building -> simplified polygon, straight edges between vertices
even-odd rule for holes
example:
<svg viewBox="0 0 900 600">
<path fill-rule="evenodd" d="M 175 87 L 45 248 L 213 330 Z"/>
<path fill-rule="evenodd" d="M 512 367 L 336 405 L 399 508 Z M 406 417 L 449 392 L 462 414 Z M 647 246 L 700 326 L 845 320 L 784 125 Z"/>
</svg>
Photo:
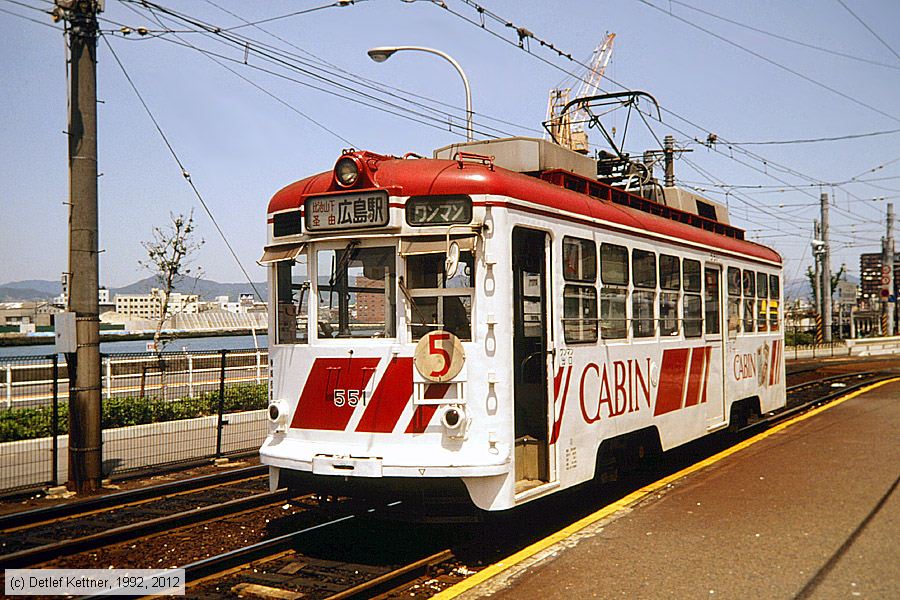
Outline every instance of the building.
<svg viewBox="0 0 900 600">
<path fill-rule="evenodd" d="M 153 287 L 150 294 L 142 295 L 129 295 L 117 294 L 115 300 L 115 312 L 123 315 L 154 320 L 160 320 L 163 294 L 162 290 Z M 200 308 L 199 296 L 195 294 L 183 294 L 176 292 L 171 292 L 169 299 L 166 317 L 178 314 L 195 314 L 199 312 Z"/>
<path fill-rule="evenodd" d="M 29 330 L 33 331 L 33 327 L 50 327 L 53 323 L 53 316 L 61 310 L 44 301 L 27 301 L 25 302 L 12 302 L 0 303 L 0 327 L 7 328 L 17 328 L 21 331 Z"/>
<path fill-rule="evenodd" d="M 368 292 L 360 290 L 356 294 L 356 322 L 368 324 L 375 323 L 385 323 L 386 305 L 384 286 L 385 286 L 384 280 L 379 279 L 375 280 L 369 279 L 363 276 L 358 276 L 355 283 L 357 288 L 369 288 L 377 291 Z"/>
<path fill-rule="evenodd" d="M 882 253 L 865 253 L 860 255 L 860 296 L 861 304 L 867 308 L 873 308 L 881 303 L 882 279 Z M 896 254 L 894 261 L 894 275 L 893 279 L 894 287 L 893 293 L 896 298 L 900 287 L 900 254 Z"/>
<path fill-rule="evenodd" d="M 112 310 L 114 305 L 111 300 L 109 288 L 101 287 L 98 290 L 98 299 L 101 313 L 107 310 Z M 62 292 L 59 296 L 54 297 L 52 303 L 56 306 L 65 308 L 68 304 L 68 278 L 64 276 Z"/>
</svg>

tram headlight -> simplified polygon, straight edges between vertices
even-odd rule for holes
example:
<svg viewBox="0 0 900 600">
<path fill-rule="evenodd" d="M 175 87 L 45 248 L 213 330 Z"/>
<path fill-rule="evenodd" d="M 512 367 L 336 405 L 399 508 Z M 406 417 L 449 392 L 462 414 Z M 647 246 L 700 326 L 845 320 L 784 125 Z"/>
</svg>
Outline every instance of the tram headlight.
<svg viewBox="0 0 900 600">
<path fill-rule="evenodd" d="M 464 438 L 469 420 L 464 407 L 459 405 L 450 405 L 445 408 L 441 416 L 441 423 L 450 437 L 457 438 Z"/>
<path fill-rule="evenodd" d="M 286 426 L 288 413 L 288 409 L 284 401 L 277 401 L 269 404 L 267 411 L 267 416 L 270 422 L 274 424 L 276 432 L 286 430 Z"/>
<path fill-rule="evenodd" d="M 356 183 L 359 177 L 360 165 L 356 158 L 349 156 L 344 156 L 338 160 L 335 165 L 334 172 L 335 181 L 342 187 L 351 187 Z"/>
</svg>

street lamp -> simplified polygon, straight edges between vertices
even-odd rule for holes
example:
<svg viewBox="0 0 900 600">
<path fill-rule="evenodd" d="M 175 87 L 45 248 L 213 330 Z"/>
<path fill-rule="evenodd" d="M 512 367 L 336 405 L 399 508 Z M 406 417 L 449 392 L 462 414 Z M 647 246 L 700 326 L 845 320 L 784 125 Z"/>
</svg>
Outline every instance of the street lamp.
<svg viewBox="0 0 900 600">
<path fill-rule="evenodd" d="M 460 65 L 451 57 L 447 54 L 441 51 L 427 47 L 409 46 L 394 46 L 390 47 L 378 47 L 368 50 L 367 53 L 372 60 L 376 62 L 381 63 L 385 61 L 398 51 L 418 51 L 425 52 L 437 55 L 443 58 L 452 64 L 461 77 L 465 88 L 466 100 L 467 141 L 473 141 L 472 102 L 470 87 L 466 76 Z"/>
</svg>

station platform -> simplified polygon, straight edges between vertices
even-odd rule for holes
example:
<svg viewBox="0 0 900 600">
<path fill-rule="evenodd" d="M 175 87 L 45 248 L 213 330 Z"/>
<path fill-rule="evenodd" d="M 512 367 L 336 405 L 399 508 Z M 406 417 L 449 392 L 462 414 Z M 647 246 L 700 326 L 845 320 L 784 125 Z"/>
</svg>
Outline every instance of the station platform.
<svg viewBox="0 0 900 600">
<path fill-rule="evenodd" d="M 439 599 L 603 598 L 792 598 L 900 598 L 900 500 L 896 491 L 900 470 L 900 379 L 862 389 L 838 401 L 787 421 L 687 469 L 648 486 L 436 595 Z"/>
</svg>

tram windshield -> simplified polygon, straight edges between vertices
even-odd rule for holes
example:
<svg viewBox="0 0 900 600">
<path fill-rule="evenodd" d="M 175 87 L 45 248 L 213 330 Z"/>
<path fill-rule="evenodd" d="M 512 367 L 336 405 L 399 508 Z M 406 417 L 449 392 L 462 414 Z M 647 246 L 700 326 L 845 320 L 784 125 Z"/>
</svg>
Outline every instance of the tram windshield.
<svg viewBox="0 0 900 600">
<path fill-rule="evenodd" d="M 317 334 L 319 338 L 380 338 L 396 336 L 395 313 L 395 259 L 396 251 L 394 247 L 375 247 L 359 248 L 357 242 L 351 241 L 343 249 L 321 250 L 317 253 L 319 269 Z M 330 268 L 322 268 L 330 264 Z"/>
</svg>

